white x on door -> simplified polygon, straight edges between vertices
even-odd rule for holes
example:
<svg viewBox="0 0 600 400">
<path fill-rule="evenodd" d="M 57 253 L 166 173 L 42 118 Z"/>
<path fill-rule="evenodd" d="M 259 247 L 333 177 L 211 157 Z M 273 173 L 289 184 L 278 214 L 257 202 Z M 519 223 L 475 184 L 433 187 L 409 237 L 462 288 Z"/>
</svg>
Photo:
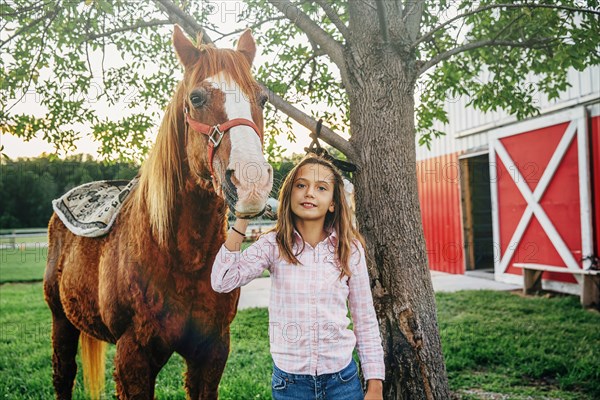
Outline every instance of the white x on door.
<svg viewBox="0 0 600 400">
<path fill-rule="evenodd" d="M 582 107 L 500 128 L 490 132 L 490 172 L 495 252 L 495 280 L 513 283 L 522 284 L 521 270 L 511 265 L 516 262 L 535 263 L 559 266 L 574 270 L 589 267 L 589 261 L 583 258 L 592 254 L 593 250 L 587 120 L 586 109 Z M 547 273 L 543 277 L 545 286 L 551 289 L 571 293 L 578 293 L 579 275 Z"/>
</svg>

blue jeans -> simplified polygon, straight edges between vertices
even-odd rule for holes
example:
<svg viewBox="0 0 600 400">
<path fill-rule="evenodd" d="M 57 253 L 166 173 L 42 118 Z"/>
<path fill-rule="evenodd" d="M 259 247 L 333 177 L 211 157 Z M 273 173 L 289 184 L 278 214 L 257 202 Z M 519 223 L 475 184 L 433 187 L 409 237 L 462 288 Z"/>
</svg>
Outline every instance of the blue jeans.
<svg viewBox="0 0 600 400">
<path fill-rule="evenodd" d="M 361 383 L 359 379 L 357 366 L 353 358 L 350 363 L 345 368 L 338 372 L 313 376 L 314 375 L 300 375 L 288 373 L 281 370 L 275 365 L 273 366 L 272 383 L 272 398 L 275 400 L 307 400 L 311 399 L 318 400 L 364 400 L 364 395 Z"/>
</svg>

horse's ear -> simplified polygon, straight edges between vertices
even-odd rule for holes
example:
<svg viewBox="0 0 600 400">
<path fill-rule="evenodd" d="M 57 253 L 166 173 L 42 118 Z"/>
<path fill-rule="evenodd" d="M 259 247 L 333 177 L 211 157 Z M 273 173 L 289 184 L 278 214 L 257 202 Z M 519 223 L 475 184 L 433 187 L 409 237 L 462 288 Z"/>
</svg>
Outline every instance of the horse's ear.
<svg viewBox="0 0 600 400">
<path fill-rule="evenodd" d="M 187 37 L 183 32 L 179 26 L 180 25 L 175 24 L 174 27 L 173 38 L 173 42 L 175 49 L 177 55 L 182 65 L 187 68 L 195 64 L 198 59 L 200 55 L 200 51 L 196 47 Z"/>
<path fill-rule="evenodd" d="M 256 52 L 256 44 L 251 31 L 248 27 L 241 36 L 238 42 L 237 47 L 237 51 L 241 52 L 245 56 L 248 61 L 250 65 L 252 65 Z"/>
</svg>

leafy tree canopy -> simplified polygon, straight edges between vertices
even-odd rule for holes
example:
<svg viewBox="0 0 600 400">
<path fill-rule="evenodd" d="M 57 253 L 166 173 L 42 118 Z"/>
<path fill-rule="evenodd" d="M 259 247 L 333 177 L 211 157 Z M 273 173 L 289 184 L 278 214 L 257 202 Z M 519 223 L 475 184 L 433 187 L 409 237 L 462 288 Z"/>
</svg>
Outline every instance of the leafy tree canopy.
<svg viewBox="0 0 600 400">
<path fill-rule="evenodd" d="M 252 27 L 262 52 L 270 59 L 256 69 L 256 77 L 274 92 L 316 117 L 324 118 L 327 125 L 339 132 L 349 132 L 347 97 L 337 67 L 328 60 L 327 53 L 284 17 L 276 0 L 248 0 L 233 7 L 230 2 L 202 2 L 157 0 L 148 2 L 89 0 L 83 2 L 10 0 L 1 6 L 2 28 L 0 66 L 0 124 L 2 132 L 28 139 L 39 137 L 55 145 L 57 150 L 74 150 L 74 140 L 88 134 L 101 144 L 100 153 L 104 158 L 141 159 L 149 147 L 148 136 L 158 122 L 180 76 L 180 71 L 171 47 L 171 24 L 187 17 L 201 25 L 216 43 L 236 32 L 223 32 L 224 21 L 235 11 L 242 25 Z M 411 13 L 421 11 L 419 25 L 412 36 L 399 28 L 382 37 L 405 61 L 417 60 L 417 133 L 421 144 L 429 144 L 432 138 L 443 133 L 433 128 L 436 121 L 449 122 L 443 103 L 449 97 L 468 96 L 471 106 L 484 111 L 504 109 L 520 118 L 536 114 L 538 110 L 531 100 L 536 92 L 543 92 L 552 100 L 568 87 L 567 72 L 570 67 L 580 70 L 600 62 L 597 34 L 600 30 L 598 0 L 529 1 L 440 1 L 433 2 L 411 1 L 398 2 L 409 22 Z M 335 0 L 291 3 L 314 21 L 350 54 L 353 37 L 347 22 L 347 1 Z M 273 161 L 283 150 L 276 140 L 279 129 L 293 139 L 289 118 L 268 107 L 267 112 L 268 130 L 266 149 Z M 36 117 L 28 106 L 31 101 L 41 105 L 47 113 Z M 536 84 L 528 85 L 523 81 L 530 71 L 537 76 Z M 115 108 L 102 111 L 98 105 L 102 103 Z"/>
</svg>

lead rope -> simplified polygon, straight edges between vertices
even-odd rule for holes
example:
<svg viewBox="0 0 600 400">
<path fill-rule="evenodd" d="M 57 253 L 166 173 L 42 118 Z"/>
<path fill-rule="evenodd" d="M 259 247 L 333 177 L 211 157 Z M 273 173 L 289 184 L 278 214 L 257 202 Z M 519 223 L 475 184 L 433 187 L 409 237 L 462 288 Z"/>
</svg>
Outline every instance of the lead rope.
<svg viewBox="0 0 600 400">
<path fill-rule="evenodd" d="M 356 172 L 356 165 L 349 162 L 343 160 L 337 159 L 329 154 L 325 148 L 321 147 L 318 139 L 321 132 L 323 119 L 319 119 L 317 123 L 315 131 L 311 132 L 310 136 L 313 140 L 309 146 L 304 148 L 307 154 L 312 153 L 323 157 L 335 165 L 339 170 L 346 172 Z"/>
</svg>

